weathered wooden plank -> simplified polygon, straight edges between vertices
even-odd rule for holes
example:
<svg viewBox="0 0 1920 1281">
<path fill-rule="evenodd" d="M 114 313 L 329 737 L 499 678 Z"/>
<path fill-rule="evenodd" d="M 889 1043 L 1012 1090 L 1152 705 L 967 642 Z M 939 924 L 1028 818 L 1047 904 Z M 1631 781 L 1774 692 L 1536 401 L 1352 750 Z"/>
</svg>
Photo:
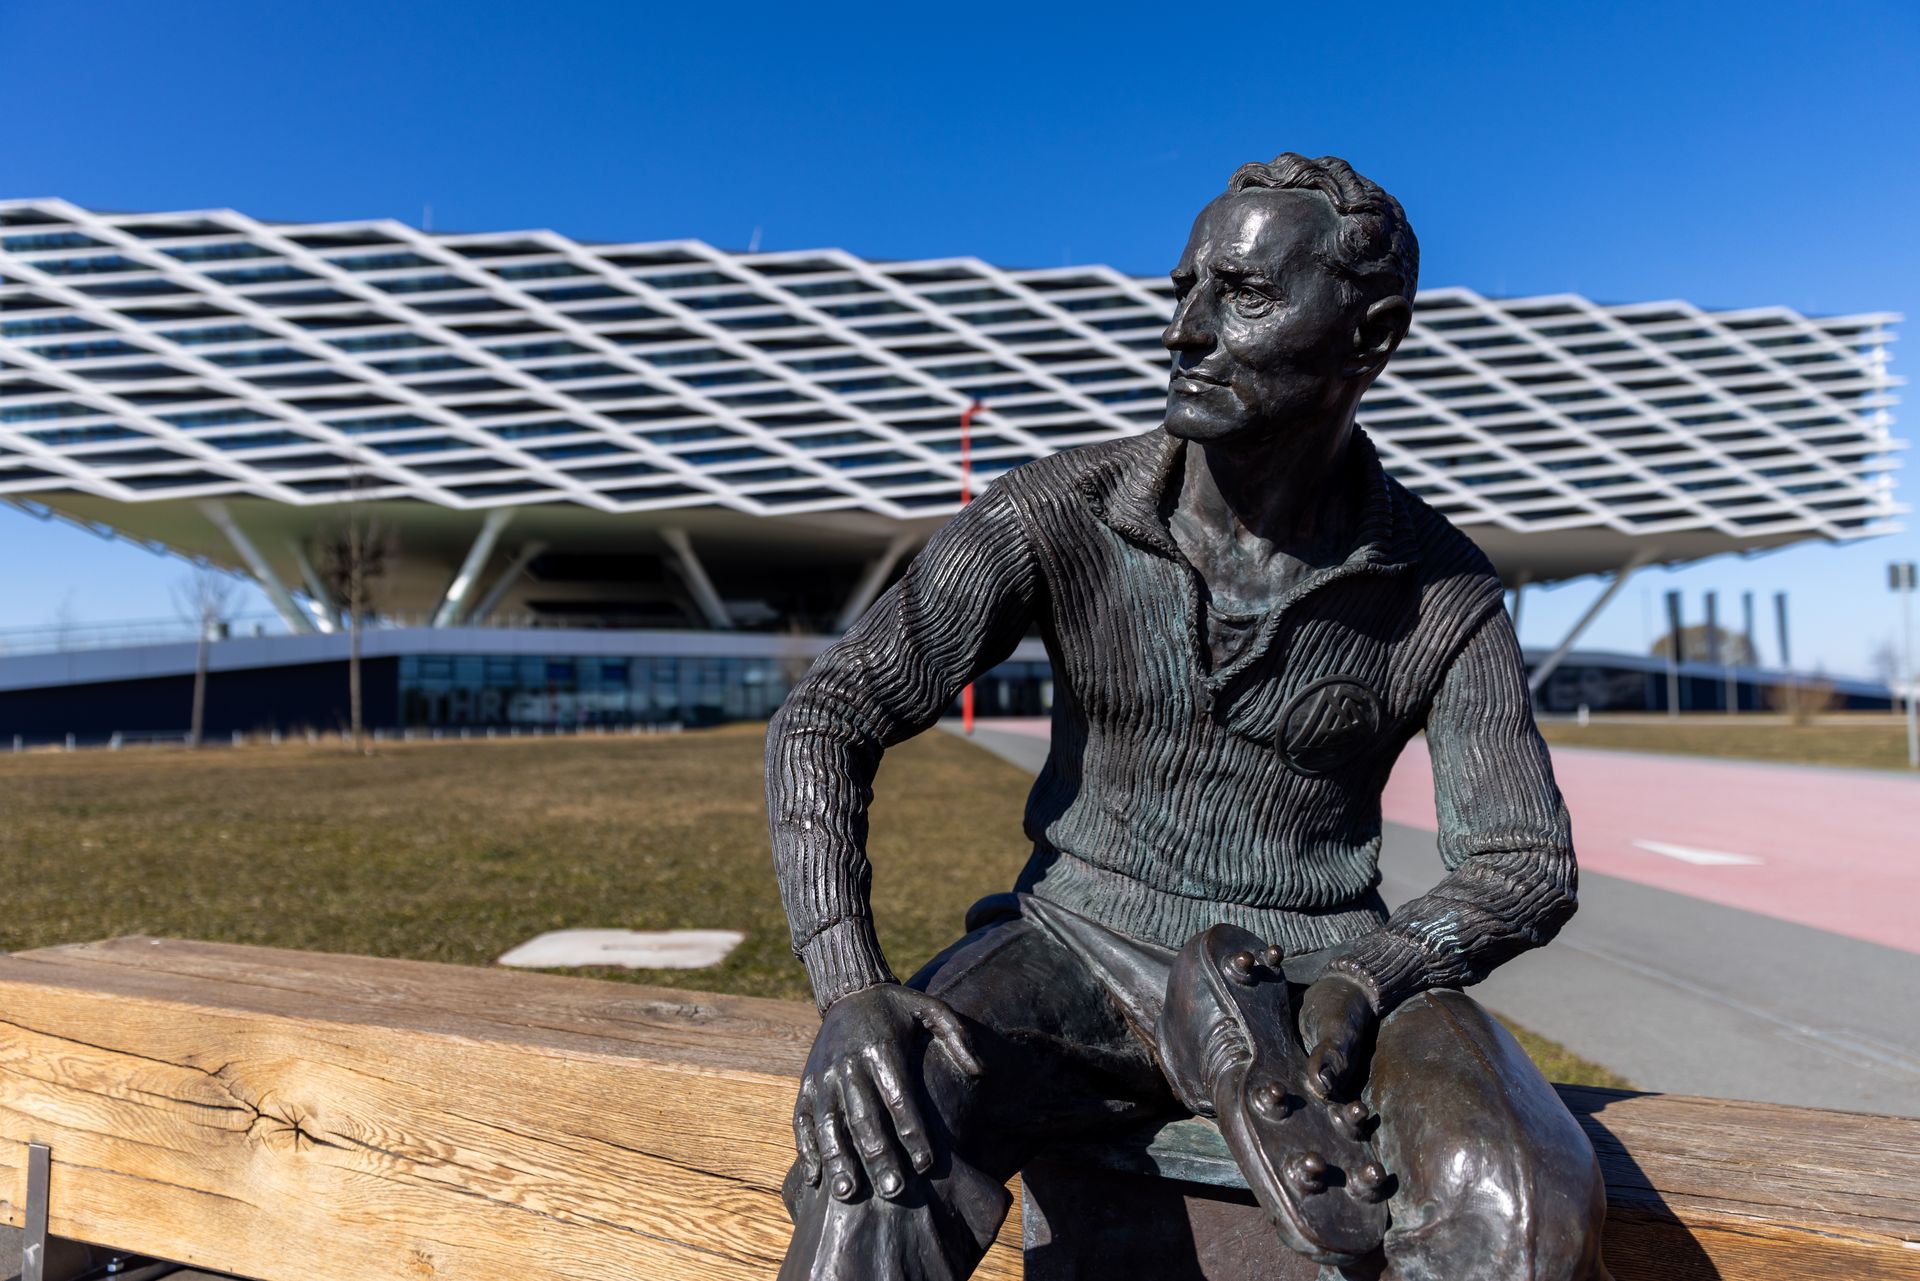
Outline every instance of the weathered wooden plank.
<svg viewBox="0 0 1920 1281">
<path fill-rule="evenodd" d="M 1867 1279 L 1920 1277 L 1920 1121 L 1722 1100 L 1563 1088 L 1561 1094 L 1594 1140 L 1609 1187 L 1608 1262 L 1618 1276 L 1708 1281 L 1748 1277 L 1837 1276 Z"/>
<path fill-rule="evenodd" d="M 271 1281 L 362 1281 L 366 1276 L 711 1279 L 771 1276 L 789 1234 L 777 1190 L 789 1160 L 792 1084 L 815 1020 L 804 1007 L 542 976 L 205 945 L 127 940 L 0 958 L 0 1219 L 18 1223 L 26 1141 L 48 1142 L 54 1151 L 53 1232 Z M 1018 1277 L 1017 1250 L 998 1247 L 986 1274 Z"/>
<path fill-rule="evenodd" d="M 206 944 L 119 940 L 0 958 L 0 1196 L 0 1217 L 17 1222 L 25 1141 L 50 1142 L 55 1156 L 54 1231 L 273 1281 L 375 1275 L 498 1277 L 512 1269 L 561 1278 L 620 1271 L 657 1280 L 770 1276 L 788 1235 L 776 1190 L 790 1158 L 787 1110 L 816 1019 L 804 1006 L 538 975 Z M 1561 1093 L 1594 1135 L 1611 1188 L 1608 1258 L 1617 1278 L 1920 1277 L 1920 1121 L 1568 1088 Z M 982 1276 L 1018 1276 L 1017 1242 L 1002 1242 Z"/>
<path fill-rule="evenodd" d="M 1605 1254 L 1619 1281 L 1702 1281 L 1827 1275 L 1866 1278 L 1920 1277 L 1920 1121 L 1727 1101 L 1562 1087 L 1562 1095 L 1594 1140 L 1610 1190 Z M 1143 1258 L 1154 1246 L 1130 1226 L 1147 1220 L 1200 1223 L 1229 1245 L 1212 1264 L 1203 1256 L 1199 1277 L 1241 1277 L 1250 1258 L 1262 1276 L 1311 1278 L 1314 1269 L 1299 1270 L 1272 1239 L 1216 1129 L 1188 1120 L 1164 1127 L 1147 1143 L 1089 1145 L 1056 1152 L 1046 1168 L 1034 1170 L 1030 1186 L 1057 1229 L 1034 1274 L 1046 1278 L 1104 1274 L 1118 1258 L 1132 1257 L 1148 1275 L 1178 1274 L 1171 1259 Z M 1118 1241 L 1087 1241 L 1076 1222 L 1112 1220 Z"/>
</svg>

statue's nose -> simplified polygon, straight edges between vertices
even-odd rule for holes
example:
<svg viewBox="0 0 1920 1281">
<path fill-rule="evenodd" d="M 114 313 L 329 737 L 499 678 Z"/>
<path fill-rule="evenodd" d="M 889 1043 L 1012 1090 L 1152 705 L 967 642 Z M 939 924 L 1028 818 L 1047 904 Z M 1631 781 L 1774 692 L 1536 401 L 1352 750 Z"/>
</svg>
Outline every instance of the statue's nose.
<svg viewBox="0 0 1920 1281">
<path fill-rule="evenodd" d="M 1194 295 L 1190 295 L 1178 304 L 1174 316 L 1162 334 L 1162 345 L 1172 351 L 1205 351 L 1213 345 L 1210 327 L 1206 323 L 1204 309 Z"/>
</svg>

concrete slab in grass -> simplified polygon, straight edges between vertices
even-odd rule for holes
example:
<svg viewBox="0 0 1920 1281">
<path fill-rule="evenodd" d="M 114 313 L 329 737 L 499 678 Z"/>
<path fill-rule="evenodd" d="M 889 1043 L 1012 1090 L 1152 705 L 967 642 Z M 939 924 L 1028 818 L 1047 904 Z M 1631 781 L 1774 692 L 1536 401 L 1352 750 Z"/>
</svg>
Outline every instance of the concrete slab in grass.
<svg viewBox="0 0 1920 1281">
<path fill-rule="evenodd" d="M 616 929 L 574 929 L 546 932 L 502 955 L 498 964 L 521 968 L 550 968 L 610 966 L 640 969 L 700 969 L 718 964 L 745 938 L 742 933 L 730 930 L 678 930 L 651 932 Z"/>
</svg>

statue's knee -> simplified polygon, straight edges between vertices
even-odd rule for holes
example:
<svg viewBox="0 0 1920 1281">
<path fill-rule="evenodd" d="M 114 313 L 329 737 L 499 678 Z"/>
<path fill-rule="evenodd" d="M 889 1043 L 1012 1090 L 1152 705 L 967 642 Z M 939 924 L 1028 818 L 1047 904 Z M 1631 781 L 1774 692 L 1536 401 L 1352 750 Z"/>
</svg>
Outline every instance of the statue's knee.
<svg viewBox="0 0 1920 1281">
<path fill-rule="evenodd" d="M 1590 1141 L 1543 1076 L 1506 1030 L 1474 1001 L 1456 992 L 1438 990 L 1409 1001 L 1382 1026 L 1368 1092 L 1382 1119 L 1378 1142 L 1383 1160 L 1400 1181 L 1387 1254 L 1398 1263 L 1386 1276 L 1412 1281 L 1445 1278 L 1449 1281 L 1597 1281 L 1606 1196 Z"/>
<path fill-rule="evenodd" d="M 1454 990 L 1423 992 L 1399 1008 L 1382 1024 L 1367 1085 L 1369 1097 L 1388 1125 L 1424 1148 L 1462 1144 L 1501 1148 L 1577 1150 L 1590 1156 L 1590 1145 L 1555 1091 L 1513 1036 L 1491 1015 L 1470 998 Z"/>
<path fill-rule="evenodd" d="M 1559 1246 L 1534 1275 L 1542 1281 L 1611 1281 L 1602 1260 L 1602 1247 L 1607 1206 L 1605 1185 L 1596 1159 L 1575 1185 L 1566 1190 L 1565 1230 Z"/>
<path fill-rule="evenodd" d="M 1380 1281 L 1608 1281 L 1600 1259 L 1605 1200 L 1596 1180 L 1549 1178 L 1513 1181 L 1490 1179 L 1466 1194 L 1402 1206 L 1396 1197 L 1395 1221 L 1384 1243 L 1385 1266 Z"/>
</svg>

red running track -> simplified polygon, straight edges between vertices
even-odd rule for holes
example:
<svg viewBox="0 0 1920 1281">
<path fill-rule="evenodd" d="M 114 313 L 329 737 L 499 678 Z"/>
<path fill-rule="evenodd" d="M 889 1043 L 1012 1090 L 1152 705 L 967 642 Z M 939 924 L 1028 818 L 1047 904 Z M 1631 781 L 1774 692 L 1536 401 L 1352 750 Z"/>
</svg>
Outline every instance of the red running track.
<svg viewBox="0 0 1920 1281">
<path fill-rule="evenodd" d="M 1553 750 L 1555 772 L 1570 809 L 1582 869 L 1920 954 L 1920 780 L 1865 772 L 1561 747 Z M 1383 797 L 1383 817 L 1390 822 L 1436 831 L 1427 743 L 1416 738 L 1400 758 Z M 981 727 L 1045 738 L 1050 733 L 1047 720 L 994 719 Z"/>
<path fill-rule="evenodd" d="M 1817 767 L 1793 767 L 1556 746 L 1553 752 L 1555 772 L 1570 809 L 1580 868 L 1920 954 L 1920 779 Z M 1416 738 L 1399 760 L 1382 800 L 1385 820 L 1433 831 L 1436 826 L 1427 743 Z"/>
</svg>

